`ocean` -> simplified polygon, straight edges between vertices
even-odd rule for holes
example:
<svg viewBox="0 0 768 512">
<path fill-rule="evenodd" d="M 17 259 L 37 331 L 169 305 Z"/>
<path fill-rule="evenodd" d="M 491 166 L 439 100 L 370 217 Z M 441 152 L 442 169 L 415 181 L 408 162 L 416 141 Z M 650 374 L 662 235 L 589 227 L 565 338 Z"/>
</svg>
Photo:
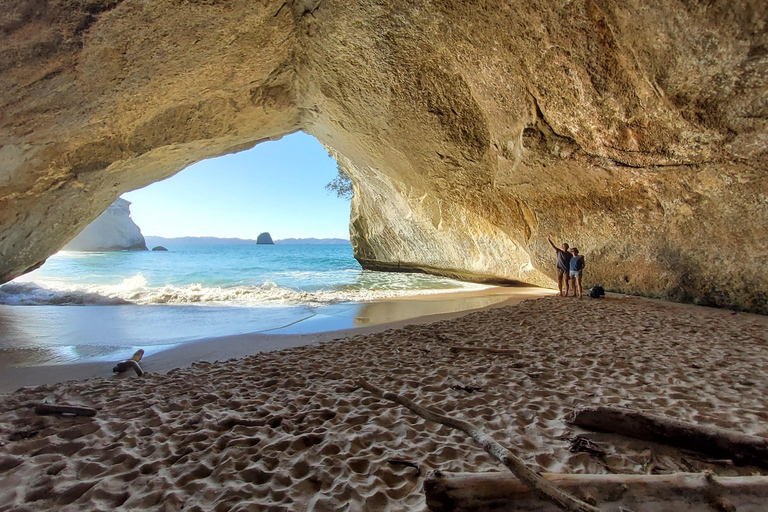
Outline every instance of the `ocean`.
<svg viewBox="0 0 768 512">
<path fill-rule="evenodd" d="M 246 333 L 297 334 L 347 328 L 409 316 L 407 304 L 390 317 L 376 319 L 365 313 L 367 304 L 408 296 L 483 289 L 487 287 L 424 274 L 374 272 L 361 270 L 349 245 L 194 245 L 170 247 L 168 252 L 153 251 L 88 253 L 62 251 L 53 256 L 40 268 L 0 287 L 0 356 L 8 366 L 26 366 L 121 359 L 139 348 L 159 350 L 197 339 Z M 487 300 L 461 306 L 480 307 L 488 304 Z"/>
</svg>

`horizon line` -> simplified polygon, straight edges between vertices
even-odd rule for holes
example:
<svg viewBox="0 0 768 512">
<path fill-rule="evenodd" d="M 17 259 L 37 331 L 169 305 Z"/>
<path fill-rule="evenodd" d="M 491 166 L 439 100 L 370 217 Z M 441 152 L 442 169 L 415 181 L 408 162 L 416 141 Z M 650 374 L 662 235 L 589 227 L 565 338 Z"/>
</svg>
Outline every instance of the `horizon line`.
<svg viewBox="0 0 768 512">
<path fill-rule="evenodd" d="M 149 235 L 141 235 L 146 238 L 148 237 L 170 239 L 187 238 L 213 238 L 223 240 L 233 240 L 254 241 L 258 240 L 254 238 L 228 237 L 223 237 L 211 235 L 193 235 L 171 236 Z M 320 240 L 325 239 L 344 240 L 349 241 L 349 238 L 337 237 L 289 237 L 285 238 L 276 238 L 272 240 L 288 240 L 292 239 L 297 240 Z"/>
</svg>

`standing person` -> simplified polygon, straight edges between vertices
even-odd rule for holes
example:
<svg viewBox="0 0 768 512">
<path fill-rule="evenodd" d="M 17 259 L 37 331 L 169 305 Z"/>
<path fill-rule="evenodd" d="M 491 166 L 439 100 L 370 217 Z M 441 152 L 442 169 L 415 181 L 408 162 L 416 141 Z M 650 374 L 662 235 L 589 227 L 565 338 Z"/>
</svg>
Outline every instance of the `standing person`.
<svg viewBox="0 0 768 512">
<path fill-rule="evenodd" d="M 557 256 L 557 267 L 558 287 L 560 296 L 567 296 L 569 288 L 569 272 L 570 268 L 569 266 L 572 255 L 568 252 L 569 246 L 566 242 L 562 244 L 562 249 L 559 249 L 552 241 L 549 235 L 547 239 L 550 245 L 556 250 Z M 563 295 L 563 287 L 565 287 L 565 292 Z"/>
<path fill-rule="evenodd" d="M 578 298 L 582 298 L 582 273 L 585 266 L 585 261 L 584 256 L 580 256 L 577 248 L 571 248 L 572 257 L 570 263 L 570 278 L 573 282 L 573 296 L 576 297 L 577 286 L 578 288 Z"/>
</svg>

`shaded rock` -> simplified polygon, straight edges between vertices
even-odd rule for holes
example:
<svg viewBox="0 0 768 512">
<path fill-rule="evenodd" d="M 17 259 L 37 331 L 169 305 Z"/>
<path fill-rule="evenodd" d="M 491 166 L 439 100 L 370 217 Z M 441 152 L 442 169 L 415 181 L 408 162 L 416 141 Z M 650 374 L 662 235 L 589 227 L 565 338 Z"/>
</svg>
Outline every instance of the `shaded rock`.
<svg viewBox="0 0 768 512">
<path fill-rule="evenodd" d="M 365 268 L 430 272 L 477 280 L 510 280 L 553 286 L 555 264 L 545 235 L 577 246 L 586 257 L 585 286 L 598 282 L 610 290 L 768 313 L 768 290 L 761 257 L 768 242 L 768 103 L 768 3 L 745 0 L 707 2 L 578 0 L 555 7 L 542 0 L 431 3 L 426 10 L 417 2 L 226 2 L 96 2 L 86 10 L 62 1 L 40 10 L 34 0 L 0 0 L 0 12 L 8 13 L 0 28 L 0 88 L 0 282 L 32 269 L 72 238 L 122 193 L 168 177 L 196 161 L 242 150 L 300 129 L 315 136 L 331 150 L 353 183 L 350 237 L 356 257 Z"/>
<path fill-rule="evenodd" d="M 152 248 L 152 251 L 156 251 L 167 252 L 168 250 L 168 249 L 162 246 L 157 246 Z"/>
<path fill-rule="evenodd" d="M 261 245 L 270 244 L 274 244 L 270 234 L 267 232 L 265 232 L 258 235 L 256 243 Z"/>
</svg>

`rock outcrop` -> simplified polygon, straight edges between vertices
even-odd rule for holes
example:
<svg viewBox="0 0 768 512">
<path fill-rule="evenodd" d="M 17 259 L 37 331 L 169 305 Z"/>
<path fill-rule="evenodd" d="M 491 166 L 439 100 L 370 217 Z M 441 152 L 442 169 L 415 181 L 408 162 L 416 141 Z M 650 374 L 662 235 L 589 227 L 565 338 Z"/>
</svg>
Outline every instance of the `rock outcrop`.
<svg viewBox="0 0 768 512">
<path fill-rule="evenodd" d="M 260 233 L 257 238 L 256 243 L 260 245 L 274 245 L 274 241 L 272 240 L 271 235 L 267 232 L 263 232 L 265 233 Z"/>
<path fill-rule="evenodd" d="M 64 250 L 77 251 L 102 251 L 147 250 L 146 244 L 139 227 L 134 223 L 130 216 L 130 202 L 120 197 L 71 241 L 63 247 Z"/>
<path fill-rule="evenodd" d="M 355 186 L 350 233 L 356 257 L 368 268 L 420 270 L 480 280 L 512 280 L 552 286 L 555 263 L 545 235 L 577 246 L 586 257 L 585 285 L 600 283 L 610 290 L 768 312 L 768 285 L 763 275 L 768 235 L 768 3 L 756 0 L 628 0 L 520 1 L 346 2 L 339 0 L 262 1 L 132 0 L 56 1 L 0 0 L 0 91 L 0 280 L 8 280 L 39 265 L 122 193 L 167 177 L 195 161 L 247 148 L 297 130 L 307 131 L 333 150 Z"/>
</svg>

